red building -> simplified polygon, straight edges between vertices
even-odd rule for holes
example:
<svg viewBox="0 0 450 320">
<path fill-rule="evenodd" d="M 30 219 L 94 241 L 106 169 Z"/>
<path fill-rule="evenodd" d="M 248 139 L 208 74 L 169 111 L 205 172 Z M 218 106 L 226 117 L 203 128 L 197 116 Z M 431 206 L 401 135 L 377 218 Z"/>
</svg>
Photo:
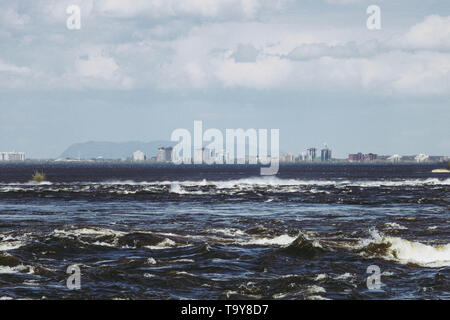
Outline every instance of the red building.
<svg viewBox="0 0 450 320">
<path fill-rule="evenodd" d="M 364 159 L 364 155 L 362 153 L 359 153 L 355 154 L 349 154 L 349 160 L 352 161 L 363 161 Z"/>
<path fill-rule="evenodd" d="M 363 154 L 360 152 L 361 153 L 353 154 L 349 154 L 349 161 L 373 161 L 377 159 L 377 154 L 370 153 L 368 154 Z"/>
</svg>

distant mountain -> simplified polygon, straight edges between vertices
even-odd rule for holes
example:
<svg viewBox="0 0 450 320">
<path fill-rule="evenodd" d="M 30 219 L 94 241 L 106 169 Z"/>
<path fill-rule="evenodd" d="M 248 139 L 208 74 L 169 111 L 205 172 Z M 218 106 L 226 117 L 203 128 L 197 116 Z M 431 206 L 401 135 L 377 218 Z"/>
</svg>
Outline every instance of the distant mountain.
<svg viewBox="0 0 450 320">
<path fill-rule="evenodd" d="M 144 142 L 134 141 L 118 143 L 114 142 L 99 142 L 93 141 L 73 144 L 64 151 L 60 156 L 60 158 L 87 159 L 102 157 L 105 159 L 115 159 L 128 158 L 132 156 L 133 152 L 139 150 L 145 153 L 149 157 L 156 156 L 158 147 L 165 147 L 174 146 L 176 142 L 162 141 L 153 141 L 146 143 Z"/>
</svg>

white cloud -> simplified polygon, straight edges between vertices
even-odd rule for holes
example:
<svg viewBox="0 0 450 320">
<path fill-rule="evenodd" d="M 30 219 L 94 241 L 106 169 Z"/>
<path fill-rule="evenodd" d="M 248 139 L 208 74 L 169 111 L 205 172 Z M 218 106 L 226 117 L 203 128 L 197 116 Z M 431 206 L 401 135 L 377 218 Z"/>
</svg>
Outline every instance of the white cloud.
<svg viewBox="0 0 450 320">
<path fill-rule="evenodd" d="M 450 49 L 450 16 L 444 17 L 433 15 L 425 18 L 423 22 L 413 26 L 405 36 L 405 43 L 407 47 L 426 49 Z"/>
<path fill-rule="evenodd" d="M 273 10 L 277 10 L 284 7 L 285 4 L 291 2 L 291 0 L 181 0 L 136 0 L 132 1 L 112 0 L 99 0 L 95 2 L 96 9 L 98 13 L 117 17 L 123 17 L 150 16 L 155 18 L 182 17 L 194 17 L 222 19 L 253 19 L 259 11 L 264 8 L 269 8 Z"/>
<path fill-rule="evenodd" d="M 356 4 L 364 2 L 364 0 L 326 0 L 326 2 L 332 4 L 347 5 L 352 4 Z"/>
<path fill-rule="evenodd" d="M 114 59 L 110 57 L 105 56 L 101 54 L 96 54 L 85 57 L 81 57 L 77 60 L 75 64 L 76 70 L 78 75 L 85 77 L 102 78 L 106 80 L 111 80 L 117 72 L 119 68 Z"/>
<path fill-rule="evenodd" d="M 11 7 L 3 8 L 0 12 L 0 18 L 1 24 L 2 24 L 8 28 L 9 27 L 18 28 L 22 28 L 31 22 L 31 19 L 29 15 L 20 13 L 19 12 L 17 8 L 13 6 L 9 6 Z"/>
<path fill-rule="evenodd" d="M 274 21 L 247 21 L 270 3 L 265 0 L 223 0 L 149 1 L 137 0 L 133 2 L 110 0 L 77 0 L 91 15 L 112 15 L 99 23 L 111 23 L 111 29 L 103 34 L 101 28 L 95 29 L 101 33 L 89 36 L 89 29 L 68 33 L 63 22 L 60 30 L 45 37 L 52 49 L 37 54 L 51 53 L 55 59 L 27 58 L 26 49 L 33 51 L 33 41 L 19 41 L 16 50 L 21 53 L 22 60 L 29 63 L 29 67 L 19 67 L 0 62 L 0 73 L 8 74 L 8 78 L 23 76 L 27 71 L 35 75 L 24 82 L 28 86 L 39 86 L 79 88 L 118 88 L 122 89 L 145 88 L 184 90 L 217 88 L 292 89 L 301 88 L 326 91 L 337 90 L 366 90 L 381 94 L 395 93 L 408 95 L 427 94 L 449 94 L 449 56 L 446 52 L 450 44 L 450 17 L 430 16 L 410 28 L 395 40 L 388 43 L 377 33 L 370 33 L 371 38 L 367 39 L 368 34 L 363 25 L 363 31 L 343 28 L 325 29 L 307 25 Z M 117 20 L 116 17 L 134 17 L 138 15 L 161 17 L 175 17 L 181 21 L 174 29 L 184 29 L 177 35 L 164 38 L 168 31 L 165 24 L 154 23 L 137 27 L 128 21 Z M 185 17 L 205 17 L 209 21 L 200 23 L 185 23 Z M 116 33 L 117 37 L 109 38 L 102 43 L 102 35 Z M 54 14 L 59 15 L 64 5 L 55 5 Z M 271 1 L 273 7 L 287 2 Z M 49 65 L 54 61 L 59 62 L 59 68 Z M 147 35 L 156 32 L 159 36 L 155 38 Z M 223 21 L 227 17 L 236 21 Z"/>
<path fill-rule="evenodd" d="M 234 52 L 232 56 L 236 62 L 255 62 L 259 54 L 259 50 L 256 49 L 253 45 L 249 44 L 239 44 L 237 48 Z"/>
<path fill-rule="evenodd" d="M 3 73 L 7 73 L 15 75 L 27 75 L 31 73 L 31 71 L 29 68 L 25 67 L 20 67 L 13 64 L 10 64 L 5 62 L 0 59 L 0 74 Z"/>
<path fill-rule="evenodd" d="M 22 88 L 26 86 L 27 80 L 34 79 L 36 75 L 32 71 L 29 67 L 18 66 L 4 61 L 0 59 L 0 88 Z"/>
<path fill-rule="evenodd" d="M 369 57 L 354 56 L 348 57 L 321 56 L 306 60 L 292 60 L 277 56 L 265 55 L 259 55 L 255 62 L 237 62 L 227 53 L 222 56 L 216 56 L 209 59 L 186 63 L 185 68 L 178 68 L 176 64 L 170 66 L 171 76 L 180 81 L 170 81 L 170 85 L 176 88 L 212 88 L 216 86 L 223 87 L 248 88 L 256 89 L 291 90 L 300 89 L 324 91 L 346 90 L 351 91 L 365 91 L 378 95 L 398 94 L 411 96 L 437 94 L 447 94 L 450 90 L 450 54 L 434 52 L 408 52 L 400 50 L 393 50 L 376 54 Z"/>
<path fill-rule="evenodd" d="M 50 75 L 50 85 L 57 87 L 67 87 L 75 89 L 86 88 L 113 89 L 130 89 L 134 86 L 134 81 L 127 71 L 117 63 L 115 58 L 111 54 L 110 48 L 97 46 L 92 47 L 80 48 L 72 57 L 69 61 L 73 61 L 62 75 L 54 74 Z"/>
<path fill-rule="evenodd" d="M 303 44 L 297 47 L 289 53 L 287 57 L 294 60 L 305 60 L 329 56 L 341 58 L 348 57 L 354 57 L 360 55 L 360 50 L 355 43 L 350 43 L 341 45 L 331 46 L 325 43 L 313 43 L 309 44 Z"/>
<path fill-rule="evenodd" d="M 398 73 L 397 79 L 392 83 L 392 87 L 399 92 L 412 95 L 429 94 L 441 94 L 450 92 L 450 53 L 422 52 L 410 55 L 402 54 L 397 60 L 392 62 L 402 66 Z"/>
<path fill-rule="evenodd" d="M 228 59 L 221 61 L 214 61 L 215 68 L 214 75 L 220 83 L 226 87 L 240 87 L 262 89 L 280 87 L 284 84 L 289 77 L 292 70 L 289 61 L 281 59 L 277 57 L 267 57 L 252 63 L 238 63 L 232 59 Z"/>
</svg>

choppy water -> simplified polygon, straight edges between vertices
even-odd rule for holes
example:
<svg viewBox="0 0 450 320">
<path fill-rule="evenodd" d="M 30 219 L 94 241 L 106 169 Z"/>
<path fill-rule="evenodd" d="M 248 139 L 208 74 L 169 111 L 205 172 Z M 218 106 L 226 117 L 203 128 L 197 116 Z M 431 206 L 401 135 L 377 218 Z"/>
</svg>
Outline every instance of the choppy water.
<svg viewBox="0 0 450 320">
<path fill-rule="evenodd" d="M 312 166 L 282 167 L 277 177 L 259 177 L 257 167 L 187 167 L 107 165 L 72 165 L 0 165 L 0 298 L 85 298 L 164 299 L 169 298 L 228 299 L 450 299 L 450 196 L 450 176 L 446 174 L 432 174 L 429 166 Z M 66 286 L 66 268 L 77 263 L 81 269 L 81 290 L 68 290 Z M 381 273 L 381 290 L 368 290 L 366 283 L 368 265 L 379 265 Z M 27 182 L 36 168 L 46 171 L 48 181 L 39 184 Z"/>
</svg>

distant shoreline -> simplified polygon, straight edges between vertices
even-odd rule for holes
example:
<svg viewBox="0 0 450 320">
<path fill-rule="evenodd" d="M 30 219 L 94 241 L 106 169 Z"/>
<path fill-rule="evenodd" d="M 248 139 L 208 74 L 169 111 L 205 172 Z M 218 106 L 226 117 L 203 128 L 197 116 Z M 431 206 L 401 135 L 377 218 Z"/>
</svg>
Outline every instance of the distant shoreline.
<svg viewBox="0 0 450 320">
<path fill-rule="evenodd" d="M 179 165 L 158 163 L 108 162 L 55 162 L 39 161 L 37 162 L 9 163 L 0 163 L 0 183 L 26 183 L 30 181 L 35 171 L 43 172 L 46 176 L 46 180 L 52 183 L 64 183 L 90 181 L 96 181 L 100 183 L 107 181 L 155 181 L 159 179 L 176 181 L 189 180 L 201 181 L 215 179 L 219 177 L 224 180 L 235 180 L 258 177 L 262 179 L 292 179 L 292 177 L 301 177 L 305 180 L 316 179 L 334 180 L 339 178 L 342 174 L 356 178 L 367 179 L 374 178 L 383 179 L 387 176 L 403 179 L 412 175 L 419 179 L 435 178 L 446 179 L 449 174 L 445 173 L 432 173 L 432 169 L 443 168 L 443 164 L 423 163 L 419 164 L 415 163 L 392 164 L 386 163 L 320 163 L 282 164 L 277 174 L 273 176 L 260 176 L 261 165 L 240 165 L 236 164 L 220 165 Z"/>
<path fill-rule="evenodd" d="M 165 167 L 220 167 L 224 166 L 229 167 L 260 167 L 265 165 L 259 164 L 178 164 L 150 161 L 145 161 L 137 162 L 133 161 L 111 160 L 94 161 L 90 160 L 60 161 L 49 160 L 28 160 L 24 161 L 0 161 L 0 166 L 21 165 L 25 166 L 34 165 L 43 165 L 66 166 L 71 165 L 76 166 L 80 165 L 85 166 L 119 165 L 128 166 L 142 166 Z M 437 169 L 446 169 L 447 165 L 447 162 L 432 161 L 424 162 L 398 162 L 394 163 L 389 161 L 354 162 L 353 162 L 342 160 L 341 161 L 321 162 L 296 162 L 294 163 L 280 162 L 280 166 L 284 167 L 327 166 L 388 166 L 392 167 L 399 166 L 431 166 Z"/>
</svg>

